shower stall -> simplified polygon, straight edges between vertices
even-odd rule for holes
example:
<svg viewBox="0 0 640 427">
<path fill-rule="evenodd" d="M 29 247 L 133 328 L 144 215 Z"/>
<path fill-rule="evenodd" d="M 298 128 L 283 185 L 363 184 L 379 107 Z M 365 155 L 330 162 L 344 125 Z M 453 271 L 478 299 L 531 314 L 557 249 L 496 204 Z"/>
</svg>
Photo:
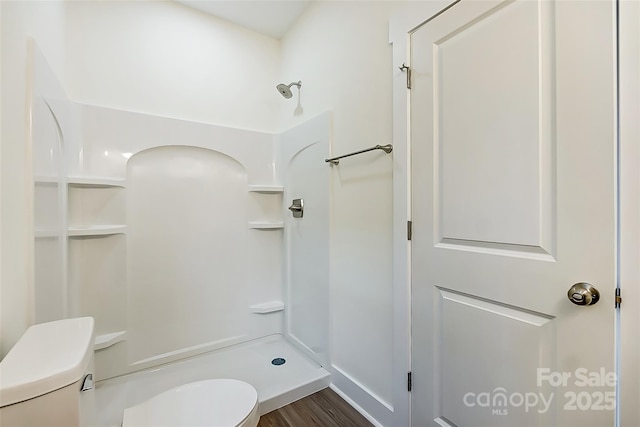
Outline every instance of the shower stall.
<svg viewBox="0 0 640 427">
<path fill-rule="evenodd" d="M 329 152 L 331 116 L 327 112 L 283 133 L 272 134 L 199 123 L 69 102 L 37 48 L 33 45 L 32 140 L 34 179 L 34 293 L 36 322 L 79 316 L 94 316 L 96 323 L 95 357 L 100 424 L 116 424 L 121 410 L 175 385 L 200 379 L 228 377 L 247 381 L 258 389 L 262 414 L 327 386 L 329 327 L 329 167 L 322 161 Z M 293 199 L 304 199 L 304 217 L 295 219 L 287 208 Z M 276 357 L 286 360 L 284 364 L 271 364 Z"/>
</svg>

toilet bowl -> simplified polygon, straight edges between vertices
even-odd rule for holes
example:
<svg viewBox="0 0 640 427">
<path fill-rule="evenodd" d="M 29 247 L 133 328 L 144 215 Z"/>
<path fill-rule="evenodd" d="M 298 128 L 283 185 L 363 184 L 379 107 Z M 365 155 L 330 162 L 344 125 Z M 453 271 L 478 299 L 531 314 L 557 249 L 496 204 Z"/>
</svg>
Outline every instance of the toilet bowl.
<svg viewBox="0 0 640 427">
<path fill-rule="evenodd" d="M 135 406 L 125 409 L 122 427 L 162 426 L 171 427 L 181 426 L 216 427 L 256 427 L 259 421 L 257 392 L 253 386 L 244 382 L 232 379 L 211 379 L 187 384 L 173 388 Z"/>
</svg>

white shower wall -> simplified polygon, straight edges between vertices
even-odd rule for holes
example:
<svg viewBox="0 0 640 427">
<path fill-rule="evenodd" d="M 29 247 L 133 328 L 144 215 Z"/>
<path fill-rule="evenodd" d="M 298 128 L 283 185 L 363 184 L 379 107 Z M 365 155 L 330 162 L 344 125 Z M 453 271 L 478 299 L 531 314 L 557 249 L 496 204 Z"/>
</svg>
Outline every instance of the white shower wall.
<svg viewBox="0 0 640 427">
<path fill-rule="evenodd" d="M 63 96 L 63 92 L 39 49 L 31 43 L 32 57 L 32 66 L 34 71 L 32 105 L 32 139 L 38 143 L 32 145 L 32 167 L 34 179 L 33 194 L 33 218 L 34 238 L 33 245 L 34 271 L 34 305 L 35 321 L 39 323 L 64 317 L 67 309 L 66 293 L 67 273 L 63 267 L 66 263 L 66 188 L 65 184 L 66 176 L 63 139 L 59 123 L 44 97 L 52 99 L 58 96 Z"/>
<path fill-rule="evenodd" d="M 43 281 L 35 288 L 53 290 L 52 298 L 45 300 L 36 293 L 36 316 L 43 317 L 54 300 L 62 300 L 65 308 L 47 318 L 90 315 L 96 318 L 96 377 L 103 379 L 285 331 L 314 359 L 327 364 L 329 319 L 328 294 L 328 166 L 324 163 L 330 139 L 330 117 L 328 113 L 297 127 L 281 136 L 84 105 L 58 99 L 51 101 L 54 119 L 61 111 L 62 145 L 68 148 L 66 167 L 69 176 L 60 178 L 69 192 L 63 215 L 68 226 L 64 233 L 68 285 L 60 290 Z M 291 251 L 284 263 L 284 206 L 283 191 L 288 197 L 308 197 L 307 217 L 296 224 L 287 219 Z M 36 270 L 46 275 L 62 267 L 36 258 Z M 34 145 L 45 151 L 52 137 L 35 135 Z M 287 309 L 288 327 L 284 327 L 283 307 Z M 59 211 L 42 211 L 54 219 Z M 288 265 L 288 287 L 282 271 Z M 292 190 L 283 190 L 288 182 L 293 182 Z"/>
<path fill-rule="evenodd" d="M 274 155 L 277 139 L 274 135 L 90 106 L 80 105 L 75 127 L 79 137 L 68 166 L 70 182 L 88 182 L 84 184 L 69 184 L 69 224 L 78 235 L 69 238 L 69 295 L 71 316 L 92 315 L 96 317 L 97 341 L 96 366 L 98 378 L 104 378 L 190 356 L 270 334 L 283 332 L 282 312 L 255 314 L 250 306 L 273 301 L 283 301 L 282 268 L 282 225 L 266 230 L 252 230 L 252 222 L 282 220 L 281 193 L 269 213 L 250 201 L 255 195 L 250 185 L 272 186 L 277 184 Z M 262 254 L 268 254 L 269 264 L 250 264 Z M 94 236 L 96 226 L 107 230 Z"/>
<path fill-rule="evenodd" d="M 304 218 L 295 218 L 287 212 L 285 221 L 286 283 L 286 298 L 289 308 L 286 313 L 286 332 L 288 337 L 311 357 L 323 366 L 330 366 L 330 255 L 329 251 L 330 235 L 330 165 L 324 161 L 330 150 L 332 116 L 327 111 L 283 133 L 280 137 L 280 162 L 285 184 L 285 201 L 288 205 L 294 199 L 302 198 L 304 203 Z"/>
</svg>

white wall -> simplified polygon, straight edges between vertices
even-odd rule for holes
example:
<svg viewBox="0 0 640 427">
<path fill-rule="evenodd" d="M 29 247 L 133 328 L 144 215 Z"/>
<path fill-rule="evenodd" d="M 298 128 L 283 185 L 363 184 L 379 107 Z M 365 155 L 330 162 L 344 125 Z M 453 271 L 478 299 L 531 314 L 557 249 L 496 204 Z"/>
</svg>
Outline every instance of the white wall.
<svg viewBox="0 0 640 427">
<path fill-rule="evenodd" d="M 0 287 L 1 307 L 1 341 L 0 356 L 4 356 L 24 331 L 33 321 L 33 293 L 32 195 L 30 143 L 27 119 L 27 70 L 27 41 L 30 36 L 40 45 L 51 67 L 61 76 L 64 72 L 64 31 L 65 19 L 63 3 L 56 1 L 12 2 L 4 1 L 0 3 L 1 13 L 1 100 L 2 106 L 1 129 L 1 181 L 2 185 L 1 240 L 2 267 Z"/>
<path fill-rule="evenodd" d="M 331 347 L 332 381 L 357 404 L 386 425 L 392 425 L 386 418 L 393 403 L 392 382 L 392 210 L 391 202 L 392 174 L 392 156 L 378 151 L 342 160 L 339 166 L 331 167 Z M 282 120 L 285 128 L 327 110 L 333 111 L 332 155 L 339 155 L 375 145 L 391 143 L 392 133 L 392 52 L 388 40 L 389 17 L 404 3 L 400 2 L 314 2 L 305 11 L 296 24 L 282 40 L 281 80 L 288 82 L 302 80 L 299 106 L 296 89 L 292 99 L 282 104 Z"/>
<path fill-rule="evenodd" d="M 173 2 L 161 1 L 67 1 L 66 45 L 68 74 L 65 80 L 69 97 L 75 101 L 125 110 L 247 129 L 273 132 L 277 129 L 276 110 L 282 100 L 276 92 L 279 48 L 278 41 Z"/>
</svg>

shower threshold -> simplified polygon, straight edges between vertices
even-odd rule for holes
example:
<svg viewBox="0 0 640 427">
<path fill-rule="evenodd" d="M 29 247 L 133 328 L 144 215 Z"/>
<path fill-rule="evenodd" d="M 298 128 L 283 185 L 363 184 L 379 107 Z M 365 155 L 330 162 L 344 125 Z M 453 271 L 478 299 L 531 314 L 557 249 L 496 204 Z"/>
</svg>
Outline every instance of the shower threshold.
<svg viewBox="0 0 640 427">
<path fill-rule="evenodd" d="M 264 414 L 316 392 L 328 386 L 330 382 L 330 374 L 321 366 L 307 357 L 292 345 L 281 335 L 269 336 L 139 372 L 97 382 L 95 394 L 97 419 L 96 424 L 100 427 L 120 426 L 124 409 L 142 402 L 162 392 L 177 386 L 191 382 L 214 378 L 232 378 L 247 382 L 255 387 L 258 393 L 260 415 Z M 278 358 L 286 359 L 286 363 L 279 365 L 272 364 L 271 361 Z"/>
</svg>

